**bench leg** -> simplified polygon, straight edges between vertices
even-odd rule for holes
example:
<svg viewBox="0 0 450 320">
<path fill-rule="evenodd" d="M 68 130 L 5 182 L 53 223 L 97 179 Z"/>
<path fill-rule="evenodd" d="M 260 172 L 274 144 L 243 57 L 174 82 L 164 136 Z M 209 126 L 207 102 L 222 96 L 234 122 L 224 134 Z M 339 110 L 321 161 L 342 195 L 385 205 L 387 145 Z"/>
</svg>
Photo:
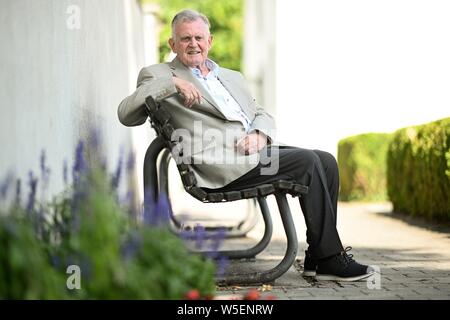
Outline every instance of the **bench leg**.
<svg viewBox="0 0 450 320">
<path fill-rule="evenodd" d="M 266 201 L 264 197 L 258 197 L 258 201 L 261 211 L 265 225 L 265 229 L 264 234 L 262 238 L 256 245 L 252 247 L 247 249 L 235 250 L 224 250 L 216 252 L 200 252 L 203 254 L 210 256 L 223 256 L 232 259 L 253 258 L 267 247 L 271 239 L 273 231 L 273 226 L 268 207 Z"/>
<path fill-rule="evenodd" d="M 152 142 L 147 149 L 144 160 L 143 172 L 144 190 L 144 198 L 151 196 L 152 200 L 157 202 L 158 196 L 158 181 L 157 168 L 156 164 L 159 153 L 166 147 L 165 143 L 162 137 L 156 137 Z"/>
<path fill-rule="evenodd" d="M 298 247 L 296 232 L 289 206 L 287 201 L 286 194 L 275 194 L 278 206 L 283 224 L 287 239 L 287 247 L 285 255 L 281 262 L 278 265 L 271 269 L 266 271 L 240 274 L 233 274 L 223 277 L 217 278 L 216 283 L 221 286 L 235 284 L 245 285 L 271 283 L 282 275 L 291 267 L 295 260 L 297 255 Z"/>
</svg>

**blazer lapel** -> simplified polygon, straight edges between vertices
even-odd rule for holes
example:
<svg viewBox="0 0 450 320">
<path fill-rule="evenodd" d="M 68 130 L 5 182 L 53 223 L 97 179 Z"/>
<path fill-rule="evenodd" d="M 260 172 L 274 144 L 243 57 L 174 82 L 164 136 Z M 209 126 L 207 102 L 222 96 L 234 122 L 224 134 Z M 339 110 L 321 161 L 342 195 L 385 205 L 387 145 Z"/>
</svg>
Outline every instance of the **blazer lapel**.
<svg viewBox="0 0 450 320">
<path fill-rule="evenodd" d="M 195 77 L 192 73 L 190 69 L 182 64 L 176 57 L 169 64 L 173 74 L 182 79 L 190 82 L 194 84 L 196 88 L 198 88 L 202 95 L 205 101 L 200 104 L 201 109 L 207 109 L 204 110 L 213 113 L 217 116 L 221 118 L 226 119 L 226 118 L 220 110 L 218 106 L 214 100 L 208 92 L 203 86 Z M 196 104 L 192 107 L 195 108 Z"/>
<path fill-rule="evenodd" d="M 249 108 L 246 96 L 240 87 L 236 85 L 236 81 L 234 81 L 225 73 L 219 71 L 219 77 L 218 77 L 220 81 L 227 90 L 228 90 L 231 95 L 241 107 L 245 114 L 252 120 L 254 116 L 254 112 Z"/>
</svg>

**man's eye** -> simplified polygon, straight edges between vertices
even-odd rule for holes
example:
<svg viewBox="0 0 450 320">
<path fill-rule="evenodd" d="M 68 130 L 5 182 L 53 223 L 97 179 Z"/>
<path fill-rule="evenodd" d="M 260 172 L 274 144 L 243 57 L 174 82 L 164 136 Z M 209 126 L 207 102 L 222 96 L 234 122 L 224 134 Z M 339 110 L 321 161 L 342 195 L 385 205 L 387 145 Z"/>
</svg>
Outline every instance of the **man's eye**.
<svg viewBox="0 0 450 320">
<path fill-rule="evenodd" d="M 199 36 L 195 38 L 197 39 L 195 40 L 199 41 L 203 40 L 203 37 Z"/>
</svg>

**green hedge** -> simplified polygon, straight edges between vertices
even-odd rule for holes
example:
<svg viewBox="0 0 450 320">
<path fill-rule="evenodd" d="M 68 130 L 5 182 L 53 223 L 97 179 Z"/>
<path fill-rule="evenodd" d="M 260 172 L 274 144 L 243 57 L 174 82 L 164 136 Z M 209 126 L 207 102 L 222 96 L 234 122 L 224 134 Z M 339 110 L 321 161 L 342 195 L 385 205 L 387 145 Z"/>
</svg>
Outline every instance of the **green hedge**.
<svg viewBox="0 0 450 320">
<path fill-rule="evenodd" d="M 388 150 L 388 169 L 387 173 L 388 193 L 395 211 L 408 213 L 412 215 L 419 215 L 440 220 L 450 220 L 450 117 L 423 125 L 405 128 L 396 131 Z"/>
<path fill-rule="evenodd" d="M 386 155 L 388 146 L 391 138 L 391 134 L 377 133 L 367 133 L 346 138 L 339 141 L 338 148 L 338 162 L 341 181 L 340 200 L 345 201 L 357 200 L 364 201 L 376 201 L 387 200 L 386 181 Z"/>
</svg>

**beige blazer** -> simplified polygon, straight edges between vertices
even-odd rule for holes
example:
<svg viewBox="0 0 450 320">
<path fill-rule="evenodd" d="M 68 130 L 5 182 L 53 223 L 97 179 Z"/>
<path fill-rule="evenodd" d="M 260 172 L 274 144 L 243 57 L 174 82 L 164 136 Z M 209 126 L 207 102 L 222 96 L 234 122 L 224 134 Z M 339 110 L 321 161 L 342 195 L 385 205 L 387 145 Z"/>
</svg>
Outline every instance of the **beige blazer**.
<svg viewBox="0 0 450 320">
<path fill-rule="evenodd" d="M 198 187 L 219 188 L 236 179 L 249 171 L 257 165 L 260 155 L 256 154 L 250 156 L 242 154 L 236 149 L 236 141 L 247 134 L 241 122 L 227 120 L 220 110 L 216 103 L 200 82 L 193 76 L 191 70 L 175 58 L 172 62 L 158 64 L 143 68 L 139 73 L 136 91 L 121 102 L 118 108 L 118 116 L 121 123 L 127 126 L 136 126 L 145 123 L 147 116 L 144 106 L 145 98 L 151 95 L 155 100 L 160 102 L 171 115 L 170 122 L 175 130 L 172 141 L 180 141 L 183 149 L 182 155 L 176 150 L 172 150 L 172 155 L 177 162 L 188 163 L 195 175 Z M 236 100 L 251 122 L 250 132 L 257 129 L 270 137 L 275 127 L 273 118 L 260 107 L 250 93 L 245 80 L 241 73 L 220 67 L 218 77 L 224 86 Z M 183 105 L 183 99 L 178 93 L 172 79 L 173 75 L 193 83 L 199 89 L 202 95 L 201 103 L 188 108 Z"/>
</svg>

